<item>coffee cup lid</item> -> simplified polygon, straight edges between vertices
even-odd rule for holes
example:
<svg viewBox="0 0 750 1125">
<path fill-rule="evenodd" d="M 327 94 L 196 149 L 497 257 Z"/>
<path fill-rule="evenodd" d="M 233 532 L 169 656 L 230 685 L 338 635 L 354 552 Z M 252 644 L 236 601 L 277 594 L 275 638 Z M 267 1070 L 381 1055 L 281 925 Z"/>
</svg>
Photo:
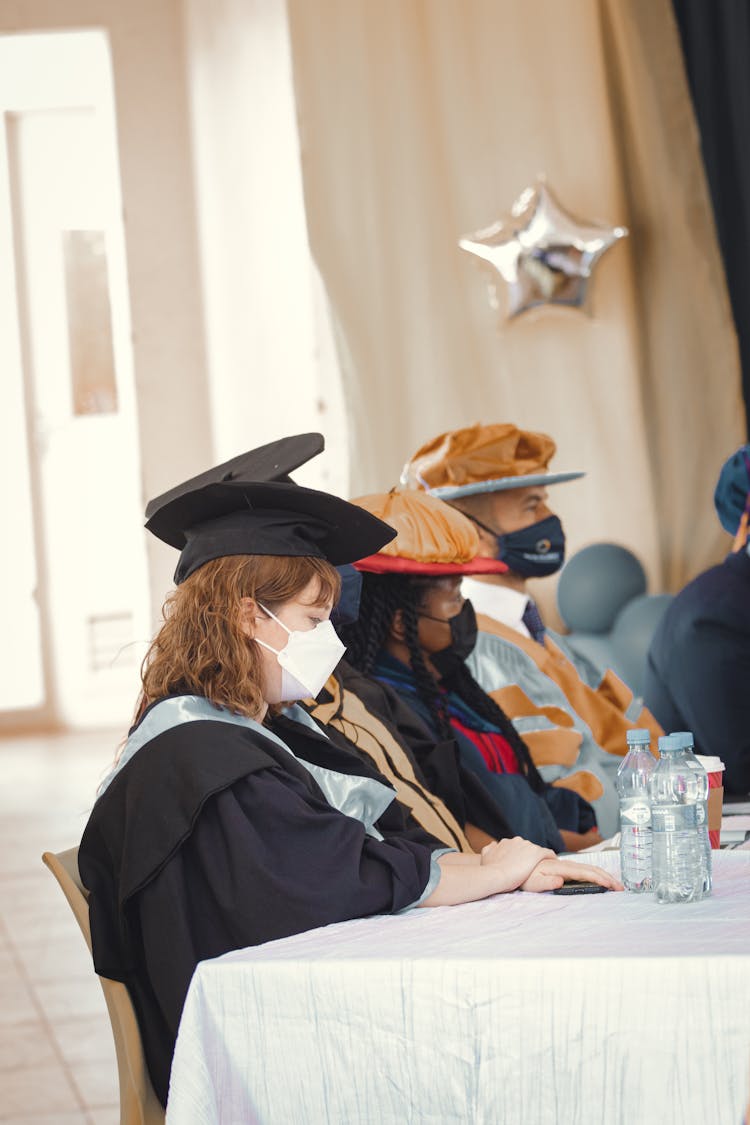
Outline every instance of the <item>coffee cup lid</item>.
<svg viewBox="0 0 750 1125">
<path fill-rule="evenodd" d="M 707 773 L 718 772 L 724 771 L 725 765 L 721 759 L 717 756 L 696 755 L 696 757 Z"/>
</svg>

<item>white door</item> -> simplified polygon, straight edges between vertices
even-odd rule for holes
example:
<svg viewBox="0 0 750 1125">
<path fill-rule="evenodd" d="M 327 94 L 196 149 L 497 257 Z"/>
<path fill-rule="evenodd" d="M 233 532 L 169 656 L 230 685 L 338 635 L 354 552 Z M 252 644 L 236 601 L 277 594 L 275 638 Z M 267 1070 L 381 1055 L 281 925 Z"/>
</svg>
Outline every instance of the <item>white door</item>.
<svg viewBox="0 0 750 1125">
<path fill-rule="evenodd" d="M 15 452 L 26 479 L 23 497 L 15 497 L 12 511 L 25 540 L 18 606 L 8 606 L 9 584 L 4 582 L 3 597 L 33 665 L 38 668 L 33 700 L 23 673 L 0 700 L 0 709 L 11 715 L 25 708 L 68 726 L 123 724 L 131 713 L 137 689 L 137 672 L 148 630 L 147 593 L 125 267 L 107 42 L 102 32 L 8 37 L 0 40 L 0 103 L 3 107 L 3 160 L 0 167 L 6 205 L 0 196 L 0 224 L 13 248 L 14 284 L 0 290 L 15 307 L 0 314 L 17 325 L 8 382 L 13 384 Z M 1 480 L 7 494 L 12 478 L 6 470 Z M 37 77 L 33 89 L 26 87 L 29 73 Z"/>
</svg>

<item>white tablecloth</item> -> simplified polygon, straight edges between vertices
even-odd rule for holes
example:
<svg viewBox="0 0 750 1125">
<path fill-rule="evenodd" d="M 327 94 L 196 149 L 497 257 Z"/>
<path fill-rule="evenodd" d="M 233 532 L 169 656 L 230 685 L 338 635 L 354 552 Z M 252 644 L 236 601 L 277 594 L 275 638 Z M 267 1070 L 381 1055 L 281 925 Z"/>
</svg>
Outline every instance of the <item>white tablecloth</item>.
<svg viewBox="0 0 750 1125">
<path fill-rule="evenodd" d="M 514 894 L 453 908 L 415 910 L 404 915 L 351 921 L 231 954 L 199 965 L 189 990 L 176 1046 L 167 1117 L 168 1125 L 321 1125 L 325 1123 L 387 1125 L 611 1125 L 739 1125 L 747 1098 L 750 1057 L 750 853 L 714 853 L 715 888 L 711 898 L 692 905 L 657 905 L 652 897 L 612 893 L 581 896 Z M 614 870 L 618 856 L 604 853 L 596 861 Z"/>
</svg>

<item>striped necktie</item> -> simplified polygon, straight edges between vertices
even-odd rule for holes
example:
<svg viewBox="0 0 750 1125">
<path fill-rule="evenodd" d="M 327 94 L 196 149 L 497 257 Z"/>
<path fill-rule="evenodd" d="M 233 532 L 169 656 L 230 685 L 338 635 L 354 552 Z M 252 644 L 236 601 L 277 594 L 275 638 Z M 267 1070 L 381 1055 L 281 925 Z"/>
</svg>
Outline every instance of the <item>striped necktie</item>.
<svg viewBox="0 0 750 1125">
<path fill-rule="evenodd" d="M 535 602 L 529 597 L 522 616 L 522 622 L 526 627 L 534 640 L 542 644 L 544 643 L 545 627 L 542 620 Z"/>
</svg>

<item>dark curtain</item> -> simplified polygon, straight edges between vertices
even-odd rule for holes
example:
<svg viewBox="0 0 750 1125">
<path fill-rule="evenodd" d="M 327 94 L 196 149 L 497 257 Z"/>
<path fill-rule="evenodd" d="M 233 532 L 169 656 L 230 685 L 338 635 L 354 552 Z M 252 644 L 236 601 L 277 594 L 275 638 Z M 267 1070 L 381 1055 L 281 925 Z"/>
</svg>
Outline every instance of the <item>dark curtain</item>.
<svg viewBox="0 0 750 1125">
<path fill-rule="evenodd" d="M 746 418 L 746 426 L 750 420 L 750 3 L 746 0 L 672 0 L 680 33 L 685 63 L 701 137 L 702 149 L 740 350 Z"/>
</svg>

